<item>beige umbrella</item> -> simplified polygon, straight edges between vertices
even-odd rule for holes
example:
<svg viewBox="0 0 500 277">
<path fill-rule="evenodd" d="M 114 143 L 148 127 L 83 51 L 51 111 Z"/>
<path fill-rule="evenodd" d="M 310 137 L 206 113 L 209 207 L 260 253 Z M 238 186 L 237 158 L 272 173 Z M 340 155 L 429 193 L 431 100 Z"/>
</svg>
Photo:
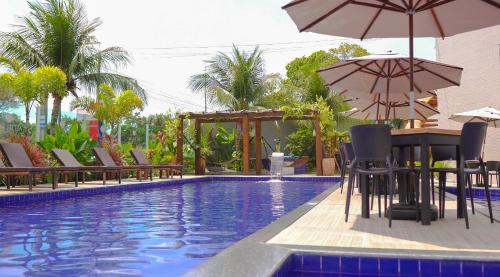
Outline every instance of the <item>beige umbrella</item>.
<svg viewBox="0 0 500 277">
<path fill-rule="evenodd" d="M 409 101 L 399 102 L 389 102 L 389 104 L 379 100 L 371 101 L 356 99 L 349 102 L 354 108 L 344 113 L 345 116 L 361 119 L 384 120 L 403 119 L 405 120 L 412 119 L 409 109 Z M 414 100 L 416 117 L 413 119 L 426 120 L 430 117 L 439 113 L 439 112 L 426 103 L 420 100 Z"/>
<path fill-rule="evenodd" d="M 449 118 L 453 120 L 461 123 L 472 122 L 483 122 L 487 123 L 489 127 L 493 127 L 497 128 L 500 127 L 500 111 L 494 108 L 488 107 L 484 107 L 482 108 L 473 110 L 454 114 Z"/>
<path fill-rule="evenodd" d="M 295 23 L 301 32 L 307 31 L 330 35 L 363 39 L 368 38 L 378 38 L 409 37 L 409 97 L 414 100 L 414 50 L 413 43 L 414 37 L 447 37 L 460 33 L 497 25 L 500 24 L 500 0 L 328 0 L 294 0 L 283 7 Z"/>
<path fill-rule="evenodd" d="M 409 58 L 393 54 L 387 54 L 383 55 L 373 55 L 350 59 L 338 63 L 330 67 L 322 69 L 318 71 L 329 86 L 347 97 L 359 98 L 370 97 L 375 100 L 379 94 L 385 102 L 406 101 L 411 97 L 408 95 L 409 77 Z M 461 85 L 460 84 L 462 68 L 423 59 L 415 59 L 415 74 L 414 76 L 417 99 L 429 97 L 437 95 L 432 90 Z"/>
</svg>

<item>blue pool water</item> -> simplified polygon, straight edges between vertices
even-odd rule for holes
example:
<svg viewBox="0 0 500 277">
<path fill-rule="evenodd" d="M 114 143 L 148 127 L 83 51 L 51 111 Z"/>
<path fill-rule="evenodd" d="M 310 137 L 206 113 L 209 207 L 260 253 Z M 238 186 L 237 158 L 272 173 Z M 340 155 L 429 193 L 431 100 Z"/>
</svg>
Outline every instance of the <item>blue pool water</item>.
<svg viewBox="0 0 500 277">
<path fill-rule="evenodd" d="M 0 276 L 130 276 L 178 276 L 193 268 L 217 253 L 296 208 L 333 185 L 335 183 L 301 182 L 272 183 L 268 182 L 203 182 L 166 186 L 159 188 L 66 199 L 22 206 L 0 208 Z"/>
<path fill-rule="evenodd" d="M 494 215 L 496 214 L 495 212 L 500 212 L 500 189 L 496 188 L 490 188 L 490 194 L 491 198 L 492 210 L 494 211 Z M 473 189 L 474 201 L 475 204 L 479 204 L 484 206 L 487 207 L 486 196 L 484 188 L 478 187 L 474 187 Z M 453 194 L 457 195 L 457 189 L 454 187 L 450 187 L 445 189 L 447 190 L 446 191 Z M 466 196 L 469 200 L 470 198 L 470 194 L 468 188 L 466 191 Z M 470 205 L 470 202 L 468 202 L 468 205 Z"/>
</svg>

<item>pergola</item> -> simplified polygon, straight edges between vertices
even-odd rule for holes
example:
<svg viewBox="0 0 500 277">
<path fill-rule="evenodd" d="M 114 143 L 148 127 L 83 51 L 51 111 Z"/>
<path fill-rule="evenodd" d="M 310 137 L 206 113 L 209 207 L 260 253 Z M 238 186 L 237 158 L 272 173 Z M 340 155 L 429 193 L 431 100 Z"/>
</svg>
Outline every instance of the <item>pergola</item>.
<svg viewBox="0 0 500 277">
<path fill-rule="evenodd" d="M 314 128 L 316 135 L 316 147 L 315 151 L 316 159 L 316 171 L 317 175 L 322 175 L 322 153 L 321 130 L 320 126 L 319 113 L 313 110 L 306 111 L 300 115 L 288 116 L 283 111 L 277 110 L 267 110 L 263 111 L 244 111 L 222 112 L 198 113 L 184 113 L 178 115 L 180 121 L 177 132 L 177 162 L 182 163 L 183 159 L 184 127 L 183 123 L 184 119 L 188 119 L 195 120 L 195 141 L 196 145 L 200 145 L 201 141 L 201 127 L 203 123 L 230 122 L 240 122 L 242 126 L 243 156 L 243 175 L 249 175 L 250 167 L 250 122 L 254 122 L 255 132 L 255 170 L 257 175 L 261 175 L 262 165 L 261 155 L 262 141 L 262 134 L 261 125 L 262 121 L 289 120 L 310 120 L 314 122 Z M 203 175 L 202 168 L 201 152 L 199 148 L 195 148 L 195 174 L 199 175 Z"/>
</svg>

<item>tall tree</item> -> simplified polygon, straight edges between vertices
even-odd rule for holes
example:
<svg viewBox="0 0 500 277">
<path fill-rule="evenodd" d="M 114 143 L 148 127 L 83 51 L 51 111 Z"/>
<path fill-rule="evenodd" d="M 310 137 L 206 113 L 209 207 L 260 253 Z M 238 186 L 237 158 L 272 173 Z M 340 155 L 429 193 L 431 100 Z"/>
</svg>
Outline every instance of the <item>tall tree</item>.
<svg viewBox="0 0 500 277">
<path fill-rule="evenodd" d="M 96 92 L 99 85 L 103 83 L 110 84 L 113 88 L 125 90 L 131 89 L 138 93 L 144 101 L 148 97 L 135 79 L 113 71 L 113 70 L 130 64 L 130 58 L 127 51 L 119 47 L 110 47 L 100 50 L 98 39 L 93 35 L 101 23 L 100 19 L 89 20 L 84 6 L 77 0 L 46 0 L 42 2 L 34 1 L 28 1 L 30 13 L 20 19 L 20 23 L 14 26 L 14 31 L 0 33 L 0 47 L 6 56 L 17 59 L 23 66 L 30 70 L 46 65 L 55 66 L 63 70 L 67 77 L 66 90 L 78 98 L 78 89 L 83 89 L 87 92 L 92 93 Z M 51 116 L 51 130 L 54 131 L 54 127 L 59 121 L 61 110 L 61 102 L 65 95 L 57 94 L 52 94 L 53 100 L 53 110 Z"/>
<path fill-rule="evenodd" d="M 212 58 L 206 61 L 206 72 L 191 76 L 189 83 L 189 87 L 196 92 L 207 92 L 208 100 L 213 104 L 222 108 L 233 110 L 245 110 L 255 108 L 267 91 L 268 86 L 266 84 L 269 80 L 276 77 L 276 75 L 267 75 L 265 72 L 265 65 L 261 50 L 257 47 L 251 52 L 245 52 L 234 46 L 230 55 L 220 52 Z"/>
</svg>

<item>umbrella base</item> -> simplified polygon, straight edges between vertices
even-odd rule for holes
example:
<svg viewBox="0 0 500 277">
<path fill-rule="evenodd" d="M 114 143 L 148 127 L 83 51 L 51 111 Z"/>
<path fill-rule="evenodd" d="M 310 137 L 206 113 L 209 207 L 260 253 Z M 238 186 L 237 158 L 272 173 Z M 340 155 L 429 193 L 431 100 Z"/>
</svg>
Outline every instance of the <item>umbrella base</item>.
<svg viewBox="0 0 500 277">
<path fill-rule="evenodd" d="M 415 205 L 409 204 L 408 204 L 397 203 L 393 205 L 392 212 L 392 219 L 397 220 L 416 220 L 416 209 Z M 436 205 L 431 205 L 431 220 L 433 221 L 437 220 L 438 216 L 438 209 Z M 419 212 L 420 214 L 420 210 L 419 208 Z"/>
</svg>

